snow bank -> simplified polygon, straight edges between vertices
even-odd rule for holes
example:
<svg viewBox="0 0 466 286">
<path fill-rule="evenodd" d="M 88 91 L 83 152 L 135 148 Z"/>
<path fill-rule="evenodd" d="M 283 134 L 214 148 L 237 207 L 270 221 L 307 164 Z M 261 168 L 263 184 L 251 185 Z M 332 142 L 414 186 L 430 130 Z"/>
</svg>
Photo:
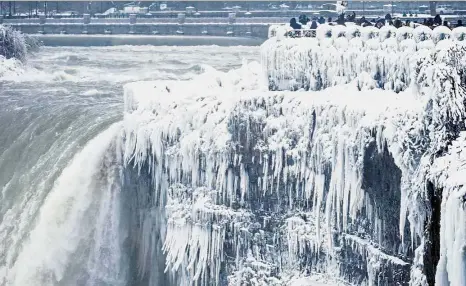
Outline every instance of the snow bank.
<svg viewBox="0 0 466 286">
<path fill-rule="evenodd" d="M 40 45 L 37 40 L 14 29 L 8 26 L 4 26 L 0 24 L 0 77 L 7 76 L 12 76 L 20 74 L 24 71 L 22 63 L 26 60 L 27 54 L 29 51 L 33 51 L 37 49 Z"/>
<path fill-rule="evenodd" d="M 39 42 L 33 38 L 18 31 L 8 26 L 4 26 L 0 24 L 0 55 L 8 59 L 15 58 L 21 61 L 25 61 L 28 52 L 38 48 Z"/>
</svg>

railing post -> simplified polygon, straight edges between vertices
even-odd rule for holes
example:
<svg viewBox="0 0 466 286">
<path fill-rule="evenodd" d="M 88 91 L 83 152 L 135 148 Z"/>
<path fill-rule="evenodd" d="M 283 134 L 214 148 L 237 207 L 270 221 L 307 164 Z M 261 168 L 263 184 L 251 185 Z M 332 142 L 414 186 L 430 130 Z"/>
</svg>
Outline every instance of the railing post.
<svg viewBox="0 0 466 286">
<path fill-rule="evenodd" d="M 178 24 L 183 24 L 185 23 L 186 15 L 183 13 L 178 13 Z"/>
<path fill-rule="evenodd" d="M 46 23 L 46 16 L 44 15 L 39 15 L 39 23 L 42 25 Z"/>
<path fill-rule="evenodd" d="M 129 16 L 129 20 L 130 24 L 136 24 L 137 20 L 136 14 L 130 14 Z"/>
<path fill-rule="evenodd" d="M 228 20 L 229 24 L 234 24 L 236 21 L 236 13 L 229 13 L 228 16 Z"/>
<path fill-rule="evenodd" d="M 435 16 L 437 14 L 436 11 L 437 1 L 431 1 L 429 2 L 430 6 L 429 4 L 430 8 L 430 12 L 431 16 Z"/>
<path fill-rule="evenodd" d="M 90 18 L 90 14 L 83 14 L 83 23 L 86 24 L 90 24 L 91 19 Z"/>
</svg>

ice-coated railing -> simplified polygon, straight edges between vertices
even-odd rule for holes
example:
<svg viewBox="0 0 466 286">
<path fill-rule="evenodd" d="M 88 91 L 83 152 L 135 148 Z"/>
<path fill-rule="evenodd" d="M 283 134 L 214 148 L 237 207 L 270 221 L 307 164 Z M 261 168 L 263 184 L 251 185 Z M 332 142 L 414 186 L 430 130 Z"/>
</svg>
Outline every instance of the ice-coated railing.
<svg viewBox="0 0 466 286">
<path fill-rule="evenodd" d="M 419 39 L 419 41 L 423 41 L 431 39 L 437 41 L 451 38 L 462 42 L 466 37 L 466 27 L 459 27 L 452 30 L 444 26 L 437 27 L 433 30 L 426 26 L 422 25 L 418 25 L 414 28 L 408 27 L 395 28 L 394 26 L 384 26 L 379 29 L 373 26 L 365 27 L 354 25 L 347 26 L 322 24 L 316 29 L 310 29 L 306 28 L 302 29 L 294 29 L 287 25 L 282 24 L 280 25 L 272 25 L 269 27 L 268 36 L 269 38 L 276 37 L 290 37 L 294 38 L 307 37 L 313 38 L 318 37 L 318 34 L 328 38 L 345 37 L 349 40 L 355 37 L 360 37 L 366 34 L 372 34 L 372 38 L 379 36 L 381 42 L 389 38 L 395 38 L 399 41 L 406 39 Z M 425 38 L 415 38 L 421 34 Z M 325 31 L 319 33 L 319 30 Z"/>
<path fill-rule="evenodd" d="M 349 83 L 366 72 L 374 82 L 374 87 L 392 90 L 398 92 L 410 86 L 412 79 L 411 75 L 416 67 L 412 61 L 424 53 L 428 53 L 449 45 L 457 43 L 463 46 L 465 42 L 466 28 L 461 27 L 451 30 L 446 27 L 438 27 L 432 30 L 425 26 L 419 26 L 415 28 L 405 27 L 397 29 L 392 26 L 385 26 L 380 29 L 373 27 L 345 26 L 331 26 L 323 24 L 315 30 L 315 37 L 307 37 L 291 38 L 286 36 L 288 28 L 283 26 L 277 30 L 271 29 L 270 34 L 274 35 L 261 46 L 262 63 L 269 82 L 269 90 L 318 90 L 343 83 Z"/>
</svg>

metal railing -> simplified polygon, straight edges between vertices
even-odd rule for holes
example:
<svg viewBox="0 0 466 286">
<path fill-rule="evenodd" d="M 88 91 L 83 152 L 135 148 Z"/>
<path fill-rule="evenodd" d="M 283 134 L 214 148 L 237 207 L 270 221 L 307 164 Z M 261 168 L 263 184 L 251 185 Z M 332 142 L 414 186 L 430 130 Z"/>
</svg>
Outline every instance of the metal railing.
<svg viewBox="0 0 466 286">
<path fill-rule="evenodd" d="M 316 30 L 314 29 L 301 29 L 297 30 L 294 30 L 286 32 L 285 36 L 287 37 L 294 38 L 303 38 L 301 37 L 315 38 L 316 36 Z"/>
</svg>

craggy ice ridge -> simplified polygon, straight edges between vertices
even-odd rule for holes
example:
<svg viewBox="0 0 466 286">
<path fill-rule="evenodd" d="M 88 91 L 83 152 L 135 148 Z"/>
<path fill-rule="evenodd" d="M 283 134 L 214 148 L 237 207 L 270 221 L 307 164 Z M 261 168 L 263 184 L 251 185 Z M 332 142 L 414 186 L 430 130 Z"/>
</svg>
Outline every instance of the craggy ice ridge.
<svg viewBox="0 0 466 286">
<path fill-rule="evenodd" d="M 387 54 L 386 47 L 379 45 L 371 62 L 360 63 L 371 55 L 368 50 L 351 53 L 334 47 L 333 42 L 324 49 L 334 49 L 331 57 L 323 58 L 322 42 L 312 46 L 301 46 L 302 41 L 272 39 L 264 45 L 268 81 L 299 78 L 304 67 L 312 71 L 287 88 L 306 88 L 318 90 L 313 92 L 265 91 L 261 68 L 257 63 L 245 64 L 242 69 L 225 73 L 210 71 L 189 82 L 160 81 L 133 83 L 125 86 L 124 145 L 124 160 L 127 170 L 134 166 L 139 174 L 148 174 L 159 227 L 154 227 L 155 237 L 160 237 L 167 271 L 175 285 L 278 285 L 317 272 L 357 285 L 463 285 L 465 280 L 464 193 L 458 180 L 453 185 L 448 179 L 455 168 L 442 168 L 442 160 L 455 160 L 450 145 L 464 129 L 465 110 L 464 71 L 466 50 L 459 42 L 437 39 L 433 46 L 413 45 L 411 50 L 398 50 L 403 56 L 393 52 L 391 62 L 381 55 Z"/>
</svg>

